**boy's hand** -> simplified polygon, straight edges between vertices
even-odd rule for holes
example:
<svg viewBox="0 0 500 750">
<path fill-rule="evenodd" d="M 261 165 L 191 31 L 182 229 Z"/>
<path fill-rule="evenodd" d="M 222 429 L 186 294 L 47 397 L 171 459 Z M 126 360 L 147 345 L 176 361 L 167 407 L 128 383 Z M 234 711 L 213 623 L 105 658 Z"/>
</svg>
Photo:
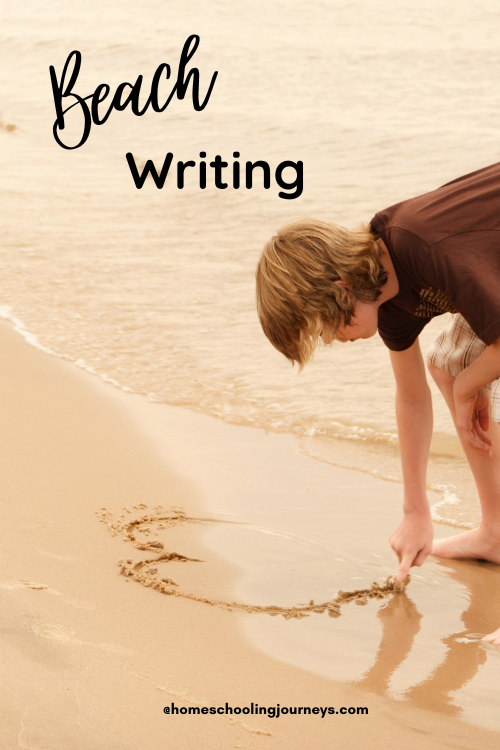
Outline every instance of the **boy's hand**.
<svg viewBox="0 0 500 750">
<path fill-rule="evenodd" d="M 489 428 L 490 398 L 488 390 L 483 388 L 476 393 L 469 397 L 461 394 L 460 384 L 456 382 L 454 390 L 454 397 L 456 412 L 456 425 L 457 429 L 462 435 L 465 441 L 483 455 L 489 458 L 492 454 L 491 449 L 492 442 L 486 434 Z"/>
<path fill-rule="evenodd" d="M 432 521 L 429 512 L 414 511 L 405 514 L 400 526 L 394 531 L 390 538 L 390 543 L 401 563 L 394 583 L 399 583 L 405 579 L 412 565 L 421 566 L 427 557 L 431 553 L 433 537 Z"/>
</svg>

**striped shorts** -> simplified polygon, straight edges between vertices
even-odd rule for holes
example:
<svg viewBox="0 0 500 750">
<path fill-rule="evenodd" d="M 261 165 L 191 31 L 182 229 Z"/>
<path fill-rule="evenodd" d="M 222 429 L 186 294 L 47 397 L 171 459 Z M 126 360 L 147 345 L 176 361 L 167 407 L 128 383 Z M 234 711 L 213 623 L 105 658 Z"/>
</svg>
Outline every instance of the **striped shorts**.
<svg viewBox="0 0 500 750">
<path fill-rule="evenodd" d="M 442 370 L 455 377 L 475 361 L 481 354 L 486 347 L 483 341 L 478 338 L 464 318 L 459 314 L 455 314 L 450 324 L 438 334 L 427 353 L 427 360 Z M 500 377 L 487 386 L 491 391 L 492 416 L 495 421 L 500 422 Z"/>
</svg>

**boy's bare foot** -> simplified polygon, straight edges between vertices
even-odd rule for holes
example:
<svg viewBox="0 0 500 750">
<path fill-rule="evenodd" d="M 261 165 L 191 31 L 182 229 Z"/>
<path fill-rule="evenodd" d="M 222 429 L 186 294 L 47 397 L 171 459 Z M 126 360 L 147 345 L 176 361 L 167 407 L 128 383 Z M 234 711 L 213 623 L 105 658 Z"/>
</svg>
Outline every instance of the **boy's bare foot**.
<svg viewBox="0 0 500 750">
<path fill-rule="evenodd" d="M 500 538 L 496 537 L 480 528 L 479 528 L 444 539 L 434 540 L 431 554 L 439 557 L 448 558 L 480 559 L 496 563 L 500 563 Z"/>
<path fill-rule="evenodd" d="M 496 645 L 500 646 L 500 627 L 499 629 L 492 633 L 484 637 L 482 640 L 492 643 Z"/>
</svg>

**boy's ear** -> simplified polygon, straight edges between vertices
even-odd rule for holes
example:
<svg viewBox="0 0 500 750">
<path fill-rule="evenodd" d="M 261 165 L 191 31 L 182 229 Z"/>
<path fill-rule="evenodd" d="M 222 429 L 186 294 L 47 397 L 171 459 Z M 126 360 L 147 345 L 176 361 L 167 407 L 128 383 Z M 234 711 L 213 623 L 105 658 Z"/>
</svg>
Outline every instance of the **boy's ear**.
<svg viewBox="0 0 500 750">
<path fill-rule="evenodd" d="M 342 280 L 338 280 L 334 282 L 334 283 L 339 285 L 345 288 L 348 292 L 351 299 L 353 298 L 353 293 L 347 283 Z"/>
</svg>

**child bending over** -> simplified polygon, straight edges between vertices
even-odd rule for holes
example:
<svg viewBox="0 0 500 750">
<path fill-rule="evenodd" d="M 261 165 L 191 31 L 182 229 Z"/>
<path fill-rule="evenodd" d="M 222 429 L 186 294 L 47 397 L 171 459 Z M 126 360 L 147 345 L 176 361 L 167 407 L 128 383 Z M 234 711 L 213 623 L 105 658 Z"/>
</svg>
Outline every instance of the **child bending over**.
<svg viewBox="0 0 500 750">
<path fill-rule="evenodd" d="M 421 566 L 429 554 L 450 558 L 478 558 L 500 564 L 500 163 L 455 180 L 429 193 L 402 202 L 376 213 L 368 226 L 352 230 L 324 222 L 303 219 L 286 226 L 265 246 L 257 268 L 257 307 L 262 328 L 273 345 L 301 369 L 311 357 L 321 337 L 327 345 L 335 340 L 345 343 L 372 336 L 378 331 L 389 350 L 396 383 L 396 410 L 404 485 L 403 521 L 389 539 L 400 561 L 396 582 L 403 581 L 412 565 Z M 454 313 L 452 322 L 436 339 L 427 355 L 427 366 L 447 403 L 476 483 L 483 515 L 479 528 L 434 543 L 430 511 L 426 495 L 426 467 L 432 431 L 432 403 L 418 338 L 425 325 L 434 317 L 445 312 Z M 500 645 L 500 629 L 485 638 Z"/>
</svg>

